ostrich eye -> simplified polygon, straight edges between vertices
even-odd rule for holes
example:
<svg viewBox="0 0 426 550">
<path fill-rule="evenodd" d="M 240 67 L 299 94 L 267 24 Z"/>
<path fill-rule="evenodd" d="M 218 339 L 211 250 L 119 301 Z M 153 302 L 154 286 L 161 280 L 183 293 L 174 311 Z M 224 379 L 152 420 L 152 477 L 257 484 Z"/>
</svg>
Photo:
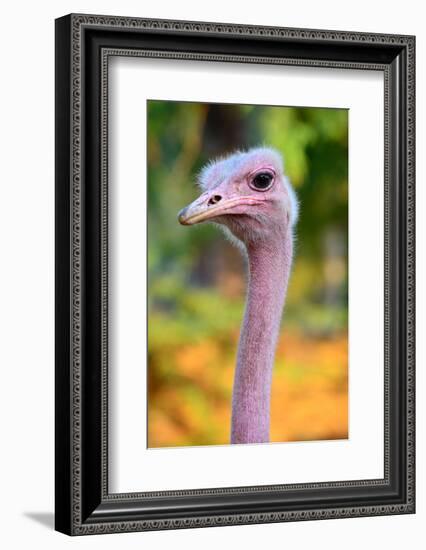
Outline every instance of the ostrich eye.
<svg viewBox="0 0 426 550">
<path fill-rule="evenodd" d="M 265 191 L 271 187 L 273 180 L 273 176 L 274 175 L 269 172 L 260 172 L 252 179 L 251 184 L 252 188 L 253 188 L 260 191 Z"/>
</svg>

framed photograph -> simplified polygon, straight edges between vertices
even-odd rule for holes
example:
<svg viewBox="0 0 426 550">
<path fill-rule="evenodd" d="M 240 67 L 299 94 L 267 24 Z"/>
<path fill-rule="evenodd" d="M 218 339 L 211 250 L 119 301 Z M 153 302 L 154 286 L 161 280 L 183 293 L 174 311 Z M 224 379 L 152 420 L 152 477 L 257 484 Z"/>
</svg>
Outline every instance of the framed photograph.
<svg viewBox="0 0 426 550">
<path fill-rule="evenodd" d="M 414 391 L 414 295 L 415 37 L 409 36 L 72 14 L 56 20 L 56 530 L 74 535 L 415 513 Z"/>
</svg>

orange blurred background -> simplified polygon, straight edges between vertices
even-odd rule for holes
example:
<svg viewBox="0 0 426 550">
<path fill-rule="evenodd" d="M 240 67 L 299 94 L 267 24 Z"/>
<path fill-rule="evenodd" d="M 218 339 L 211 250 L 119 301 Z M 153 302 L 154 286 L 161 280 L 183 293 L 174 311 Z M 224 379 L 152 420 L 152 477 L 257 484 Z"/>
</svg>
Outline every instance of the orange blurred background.
<svg viewBox="0 0 426 550">
<path fill-rule="evenodd" d="M 271 441 L 276 442 L 348 438 L 348 388 L 347 365 L 347 338 L 343 335 L 330 341 L 318 339 L 307 342 L 295 332 L 283 330 L 277 350 L 273 381 L 271 407 Z M 149 402 L 149 447 L 164 447 L 189 445 L 228 444 L 230 435 L 232 385 L 234 372 L 234 358 L 223 354 L 220 344 L 210 339 L 196 344 L 189 344 L 175 351 L 174 363 L 178 383 L 152 389 L 152 397 Z M 238 336 L 236 332 L 228 344 L 236 349 Z"/>
</svg>

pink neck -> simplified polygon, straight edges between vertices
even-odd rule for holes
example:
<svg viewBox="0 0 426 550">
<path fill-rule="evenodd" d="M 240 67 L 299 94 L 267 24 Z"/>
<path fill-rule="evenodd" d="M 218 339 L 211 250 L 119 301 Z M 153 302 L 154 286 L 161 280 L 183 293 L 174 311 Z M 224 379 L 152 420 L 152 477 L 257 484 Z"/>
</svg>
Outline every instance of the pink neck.
<svg viewBox="0 0 426 550">
<path fill-rule="evenodd" d="M 263 242 L 256 245 L 249 245 L 247 249 L 249 262 L 249 278 L 247 302 L 239 344 L 233 392 L 231 438 L 231 443 L 260 443 L 269 441 L 270 401 L 272 374 L 275 352 L 292 260 L 292 245 L 291 230 L 287 228 L 286 233 L 267 245 Z"/>
</svg>

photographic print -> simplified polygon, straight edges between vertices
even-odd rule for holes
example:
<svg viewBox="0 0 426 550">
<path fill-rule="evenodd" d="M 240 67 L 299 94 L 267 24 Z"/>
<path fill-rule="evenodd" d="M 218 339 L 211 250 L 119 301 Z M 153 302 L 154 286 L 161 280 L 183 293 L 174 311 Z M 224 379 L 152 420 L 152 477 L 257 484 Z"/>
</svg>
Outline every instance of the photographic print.
<svg viewBox="0 0 426 550">
<path fill-rule="evenodd" d="M 415 513 L 414 322 L 415 36 L 72 14 L 55 20 L 56 213 L 55 432 L 55 529 L 70 535 L 78 535 Z"/>
<path fill-rule="evenodd" d="M 149 448 L 347 439 L 349 435 L 348 414 L 348 109 L 149 100 L 147 104 L 148 288 L 148 444 Z"/>
</svg>

